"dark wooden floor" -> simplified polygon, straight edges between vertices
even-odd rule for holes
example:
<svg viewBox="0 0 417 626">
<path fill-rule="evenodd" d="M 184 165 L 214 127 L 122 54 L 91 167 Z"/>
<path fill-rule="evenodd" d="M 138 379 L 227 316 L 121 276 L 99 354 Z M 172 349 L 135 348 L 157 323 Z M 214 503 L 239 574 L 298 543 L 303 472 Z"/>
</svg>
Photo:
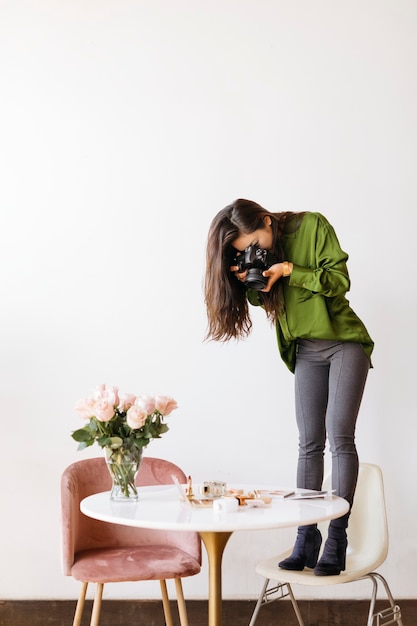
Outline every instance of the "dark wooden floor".
<svg viewBox="0 0 417 626">
<path fill-rule="evenodd" d="M 76 602 L 66 601 L 0 601 L 0 626 L 71 626 Z M 339 600 L 325 601 L 300 601 L 299 604 L 306 626 L 365 626 L 367 620 L 368 602 L 364 601 Z M 99 626 L 165 626 L 162 608 L 160 601 L 118 601 L 104 600 Z M 262 608 L 255 626 L 298 626 L 291 604 L 286 600 L 281 600 L 273 604 Z M 253 601 L 227 601 L 223 601 L 223 626 L 248 626 L 255 605 Z M 207 603 L 203 601 L 193 601 L 187 600 L 189 626 L 207 626 Z M 401 611 L 404 626 L 417 626 L 417 599 L 398 601 Z M 86 605 L 83 618 L 82 626 L 89 626 L 91 600 Z M 379 611 L 387 605 L 380 600 L 377 605 Z M 176 617 L 175 603 L 172 611 Z M 179 626 L 178 618 L 174 626 Z"/>
</svg>

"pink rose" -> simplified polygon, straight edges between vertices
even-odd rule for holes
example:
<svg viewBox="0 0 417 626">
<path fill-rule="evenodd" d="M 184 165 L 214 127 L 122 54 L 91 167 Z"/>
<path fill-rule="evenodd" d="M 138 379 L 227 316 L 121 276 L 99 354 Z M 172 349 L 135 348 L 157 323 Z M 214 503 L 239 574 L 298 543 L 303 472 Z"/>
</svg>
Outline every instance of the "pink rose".
<svg viewBox="0 0 417 626">
<path fill-rule="evenodd" d="M 104 385 L 105 384 L 99 384 L 94 391 L 93 400 L 94 404 L 93 409 L 93 415 L 98 421 L 107 422 L 111 420 L 115 413 L 115 407 L 119 404 L 118 388 Z"/>
<path fill-rule="evenodd" d="M 77 402 L 75 407 L 75 411 L 79 414 L 81 418 L 86 419 L 90 419 L 94 414 L 94 399 L 90 397 L 89 398 L 85 398 Z"/>
<path fill-rule="evenodd" d="M 106 386 L 105 384 L 101 384 L 96 387 L 94 394 L 94 400 L 98 401 L 105 400 L 109 404 L 116 408 L 119 403 L 118 388 L 113 386 Z"/>
<path fill-rule="evenodd" d="M 139 429 L 145 424 L 147 416 L 147 412 L 142 407 L 135 404 L 128 409 L 126 416 L 126 421 L 129 427 L 133 429 Z"/>
<path fill-rule="evenodd" d="M 155 401 L 154 397 L 150 396 L 139 396 L 136 400 L 136 405 L 141 407 L 142 409 L 146 411 L 147 415 L 151 415 L 154 412 L 155 408 Z"/>
<path fill-rule="evenodd" d="M 135 395 L 131 394 L 121 394 L 119 398 L 119 402 L 118 409 L 121 411 L 126 411 L 135 403 L 136 397 Z"/>
<path fill-rule="evenodd" d="M 155 395 L 155 409 L 159 411 L 162 415 L 166 416 L 170 414 L 174 410 L 178 407 L 177 402 L 172 398 L 168 396 L 160 395 Z"/>
<path fill-rule="evenodd" d="M 115 408 L 113 403 L 109 403 L 105 398 L 95 401 L 94 406 L 94 415 L 97 420 L 102 422 L 106 422 L 110 421 L 115 414 Z"/>
</svg>

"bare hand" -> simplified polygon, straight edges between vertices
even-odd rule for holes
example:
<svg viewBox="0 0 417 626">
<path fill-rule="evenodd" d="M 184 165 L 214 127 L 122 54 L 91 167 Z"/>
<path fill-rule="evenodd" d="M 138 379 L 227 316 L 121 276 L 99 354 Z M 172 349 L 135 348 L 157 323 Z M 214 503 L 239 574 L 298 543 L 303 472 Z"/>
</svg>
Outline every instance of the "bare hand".
<svg viewBox="0 0 417 626">
<path fill-rule="evenodd" d="M 268 282 L 265 288 L 260 291 L 264 292 L 269 292 L 274 284 L 282 277 L 284 272 L 284 268 L 283 263 L 278 263 L 273 265 L 262 273 L 264 277 L 268 278 Z"/>
<path fill-rule="evenodd" d="M 247 270 L 242 271 L 244 272 L 239 272 L 239 266 L 232 266 L 231 265 L 230 270 L 236 277 L 240 282 L 245 282 L 247 274 Z"/>
</svg>

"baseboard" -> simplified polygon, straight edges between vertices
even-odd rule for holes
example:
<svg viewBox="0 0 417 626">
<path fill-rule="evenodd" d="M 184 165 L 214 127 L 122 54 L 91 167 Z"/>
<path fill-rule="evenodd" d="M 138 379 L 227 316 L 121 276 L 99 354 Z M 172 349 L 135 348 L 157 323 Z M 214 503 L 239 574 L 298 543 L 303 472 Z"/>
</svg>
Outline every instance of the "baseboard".
<svg viewBox="0 0 417 626">
<path fill-rule="evenodd" d="M 74 613 L 75 601 L 33 601 L 29 600 L 7 601 L 2 600 L 0 604 L 0 626 L 71 626 Z M 366 622 L 369 604 L 363 600 L 306 600 L 298 602 L 306 626 L 363 626 Z M 100 626 L 135 626 L 142 624 L 149 626 L 161 626 L 164 622 L 162 607 L 159 601 L 150 601 L 104 600 L 100 620 Z M 298 626 L 291 604 L 287 599 L 262 608 L 255 626 Z M 248 626 L 255 605 L 255 601 L 224 600 L 223 605 L 223 626 Z M 207 626 L 207 602 L 187 600 L 189 626 Z M 404 626 L 417 626 L 417 599 L 404 599 L 399 602 Z M 82 626 L 88 626 L 91 612 L 91 601 L 87 601 L 84 611 Z M 174 620 L 175 626 L 179 625 L 174 602 L 173 605 Z M 384 609 L 387 604 L 382 601 L 377 602 L 378 611 Z"/>
</svg>

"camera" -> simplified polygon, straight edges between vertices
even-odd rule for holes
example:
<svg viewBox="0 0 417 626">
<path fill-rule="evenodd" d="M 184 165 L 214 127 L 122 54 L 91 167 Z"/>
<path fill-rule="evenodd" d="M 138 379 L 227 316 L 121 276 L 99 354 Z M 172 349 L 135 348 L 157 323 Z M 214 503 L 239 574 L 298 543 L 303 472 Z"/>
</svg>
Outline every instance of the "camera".
<svg viewBox="0 0 417 626">
<path fill-rule="evenodd" d="M 273 255 L 266 250 L 255 245 L 251 245 L 246 248 L 244 252 L 236 254 L 232 261 L 232 265 L 238 267 L 238 273 L 243 272 L 247 270 L 247 274 L 244 283 L 246 287 L 259 291 L 260 291 L 267 285 L 268 279 L 261 274 L 272 265 L 277 262 Z"/>
</svg>

